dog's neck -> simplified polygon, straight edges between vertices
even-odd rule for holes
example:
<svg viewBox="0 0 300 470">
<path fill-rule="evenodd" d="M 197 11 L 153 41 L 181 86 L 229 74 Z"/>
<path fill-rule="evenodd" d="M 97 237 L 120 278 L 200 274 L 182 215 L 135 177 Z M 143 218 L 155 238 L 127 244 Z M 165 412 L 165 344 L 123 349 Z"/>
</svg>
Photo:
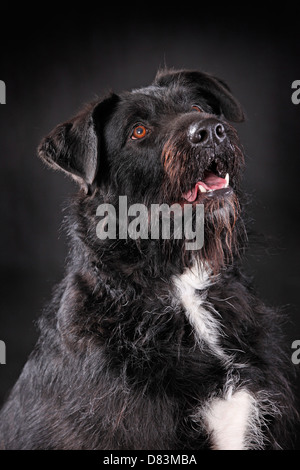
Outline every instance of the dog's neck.
<svg viewBox="0 0 300 470">
<path fill-rule="evenodd" d="M 76 247 L 76 252 L 70 253 L 69 262 L 73 269 L 80 271 L 87 265 L 97 268 L 94 274 L 97 279 L 98 267 L 106 275 L 107 279 L 119 279 L 122 283 L 131 282 L 142 285 L 150 279 L 170 279 L 172 275 L 183 274 L 184 270 L 191 268 L 195 273 L 195 266 L 199 267 L 197 277 L 201 279 L 200 273 L 203 269 L 215 276 L 234 263 L 243 246 L 245 231 L 242 221 L 239 217 L 240 208 L 236 196 L 217 207 L 213 205 L 208 205 L 205 211 L 204 246 L 199 250 L 185 250 L 185 240 L 174 240 L 108 239 L 102 240 L 88 235 L 96 230 L 96 226 L 99 220 L 95 215 L 99 204 L 103 200 L 97 191 L 94 196 L 89 199 L 79 197 L 79 205 L 74 205 L 69 216 L 66 221 L 66 229 L 71 234 L 70 247 Z M 68 230 L 68 224 L 76 227 L 76 231 Z M 87 234 L 85 227 L 89 228 Z"/>
</svg>

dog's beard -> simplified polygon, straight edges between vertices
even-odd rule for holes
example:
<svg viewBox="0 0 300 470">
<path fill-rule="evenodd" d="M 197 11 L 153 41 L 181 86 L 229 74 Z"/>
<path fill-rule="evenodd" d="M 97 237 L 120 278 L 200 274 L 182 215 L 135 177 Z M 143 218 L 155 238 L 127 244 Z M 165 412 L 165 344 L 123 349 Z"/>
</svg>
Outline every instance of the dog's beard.
<svg viewBox="0 0 300 470">
<path fill-rule="evenodd" d="M 144 199 L 143 205 L 146 213 L 141 225 L 136 223 L 138 216 L 125 216 L 125 232 L 124 237 L 121 236 L 120 221 L 124 221 L 124 216 L 120 217 L 120 197 L 115 195 L 108 199 L 107 194 L 104 200 L 116 208 L 116 224 L 115 237 L 102 239 L 92 236 L 97 230 L 99 218 L 92 215 L 97 211 L 94 205 L 88 221 L 93 224 L 88 241 L 95 250 L 96 259 L 98 259 L 111 270 L 117 269 L 120 273 L 137 276 L 140 271 L 155 277 L 177 272 L 187 267 L 191 267 L 197 262 L 209 269 L 214 274 L 219 273 L 222 268 L 230 264 L 239 253 L 241 249 L 241 237 L 244 233 L 237 195 L 233 192 L 226 197 L 207 199 L 204 205 L 204 219 L 199 220 L 202 225 L 204 242 L 198 249 L 190 248 L 198 239 L 199 218 L 197 218 L 197 204 L 176 204 L 182 211 L 183 216 L 176 219 L 179 224 L 175 225 L 175 216 L 171 210 L 170 218 L 167 222 L 169 229 L 169 236 L 164 236 L 162 223 L 163 215 L 157 216 L 157 212 L 152 212 L 153 204 L 148 205 Z M 190 211 L 189 223 L 191 227 L 190 233 L 196 234 L 194 238 L 186 236 L 184 211 L 186 206 Z M 137 235 L 134 239 L 129 229 L 132 228 L 132 223 L 136 226 L 137 232 L 143 229 L 144 237 Z M 154 237 L 152 219 L 154 215 L 159 224 L 159 228 Z M 163 202 L 156 200 L 155 204 L 160 207 Z M 131 203 L 137 203 L 128 198 L 128 209 Z M 178 227 L 182 236 L 178 237 Z M 88 211 L 84 209 L 85 219 Z M 84 235 L 84 244 L 88 239 Z M 100 201 L 97 196 L 95 203 Z"/>
<path fill-rule="evenodd" d="M 205 206 L 205 218 L 204 241 L 203 247 L 198 256 L 204 263 L 208 264 L 214 273 L 218 273 L 221 268 L 233 262 L 234 258 L 239 255 L 241 247 L 242 238 L 245 234 L 243 225 L 240 218 L 241 211 L 238 199 L 235 193 L 223 198 L 217 198 L 206 203 Z"/>
<path fill-rule="evenodd" d="M 184 237 L 180 239 L 176 239 L 174 227 L 171 223 L 171 231 L 169 240 L 161 237 L 157 240 L 155 245 L 161 254 L 162 263 L 178 264 L 179 261 L 182 268 L 191 267 L 195 262 L 207 268 L 214 274 L 219 273 L 221 269 L 229 265 L 240 253 L 245 234 L 244 227 L 240 218 L 240 206 L 236 195 L 233 192 L 229 197 L 209 201 L 204 206 L 204 244 L 198 249 L 189 249 L 190 239 L 188 240 Z M 197 222 L 196 205 L 192 206 L 192 229 L 195 234 L 197 231 Z"/>
</svg>

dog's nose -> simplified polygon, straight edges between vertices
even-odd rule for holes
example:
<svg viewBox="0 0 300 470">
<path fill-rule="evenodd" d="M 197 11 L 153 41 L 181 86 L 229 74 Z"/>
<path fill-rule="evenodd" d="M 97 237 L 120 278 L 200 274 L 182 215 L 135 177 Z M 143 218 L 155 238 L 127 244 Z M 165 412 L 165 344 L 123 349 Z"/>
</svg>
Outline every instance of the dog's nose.
<svg viewBox="0 0 300 470">
<path fill-rule="evenodd" d="M 188 129 L 188 137 L 190 141 L 193 145 L 204 145 L 219 144 L 224 140 L 226 136 L 226 132 L 224 127 L 222 123 L 215 119 L 207 119 L 207 120 L 196 123 L 191 124 Z"/>
</svg>

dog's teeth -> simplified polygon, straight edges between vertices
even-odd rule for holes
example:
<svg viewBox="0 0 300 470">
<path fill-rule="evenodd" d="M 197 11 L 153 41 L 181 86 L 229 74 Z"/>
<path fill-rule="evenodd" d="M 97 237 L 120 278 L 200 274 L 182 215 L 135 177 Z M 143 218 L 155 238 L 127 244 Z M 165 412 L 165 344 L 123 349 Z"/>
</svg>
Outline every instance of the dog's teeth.
<svg viewBox="0 0 300 470">
<path fill-rule="evenodd" d="M 225 187 L 226 189 L 229 185 L 229 174 L 227 173 L 225 177 L 226 182 Z"/>
<path fill-rule="evenodd" d="M 205 188 L 200 185 L 199 188 L 202 193 L 206 193 L 207 192 Z"/>
</svg>

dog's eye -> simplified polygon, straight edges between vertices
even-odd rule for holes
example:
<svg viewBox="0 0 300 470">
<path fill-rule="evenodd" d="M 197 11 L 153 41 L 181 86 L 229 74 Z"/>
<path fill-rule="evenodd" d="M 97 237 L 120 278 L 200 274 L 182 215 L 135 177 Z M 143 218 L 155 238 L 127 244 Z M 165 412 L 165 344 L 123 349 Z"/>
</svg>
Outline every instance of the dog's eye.
<svg viewBox="0 0 300 470">
<path fill-rule="evenodd" d="M 135 140 L 138 139 L 142 139 L 147 134 L 147 130 L 145 126 L 141 125 L 139 125 L 134 128 L 134 129 L 131 136 L 131 139 Z"/>
<path fill-rule="evenodd" d="M 197 111 L 200 112 L 204 112 L 198 105 L 194 105 L 193 104 L 192 109 Z"/>
</svg>

